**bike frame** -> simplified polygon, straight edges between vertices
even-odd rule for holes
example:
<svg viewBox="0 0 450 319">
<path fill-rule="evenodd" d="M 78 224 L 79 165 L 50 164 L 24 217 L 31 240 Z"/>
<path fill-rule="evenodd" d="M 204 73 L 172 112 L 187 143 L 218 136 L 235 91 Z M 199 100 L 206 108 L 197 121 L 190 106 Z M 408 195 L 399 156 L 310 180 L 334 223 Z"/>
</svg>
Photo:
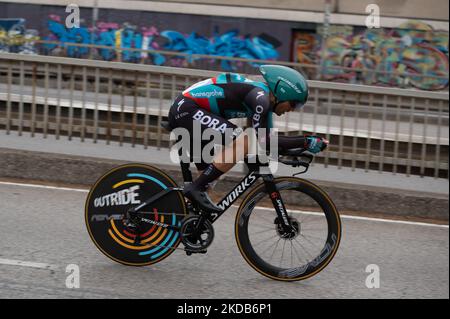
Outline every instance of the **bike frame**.
<svg viewBox="0 0 450 319">
<path fill-rule="evenodd" d="M 256 156 L 256 163 L 249 163 L 247 158 L 245 163 L 249 170 L 249 173 L 217 204 L 222 210 L 223 212 L 210 214 L 207 218 L 213 223 L 224 213 L 225 213 L 232 204 L 239 198 L 253 185 L 261 178 L 263 179 L 266 190 L 270 197 L 273 205 L 282 226 L 283 230 L 288 231 L 292 230 L 291 225 L 284 203 L 276 186 L 273 175 L 269 173 L 260 173 L 260 167 L 268 167 L 268 164 L 261 164 Z M 134 214 L 138 214 L 140 210 L 164 196 L 173 191 L 181 191 L 182 188 L 171 187 L 173 188 L 168 188 L 156 194 L 141 204 L 129 210 L 129 213 Z M 180 162 L 184 183 L 192 182 L 192 174 L 190 170 L 190 163 L 186 163 Z M 179 230 L 178 227 L 158 222 L 158 226 L 170 229 Z M 157 222 L 148 219 L 143 219 L 144 222 L 153 224 Z"/>
</svg>

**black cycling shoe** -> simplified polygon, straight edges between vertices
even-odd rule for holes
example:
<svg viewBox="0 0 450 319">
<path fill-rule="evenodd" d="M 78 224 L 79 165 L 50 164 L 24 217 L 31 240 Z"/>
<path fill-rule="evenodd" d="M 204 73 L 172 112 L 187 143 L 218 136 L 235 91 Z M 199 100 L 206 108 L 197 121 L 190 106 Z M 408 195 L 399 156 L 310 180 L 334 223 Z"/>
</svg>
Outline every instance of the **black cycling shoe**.
<svg viewBox="0 0 450 319">
<path fill-rule="evenodd" d="M 189 185 L 187 186 L 186 186 L 183 192 L 184 196 L 189 199 L 193 203 L 198 205 L 200 209 L 210 213 L 221 213 L 222 209 L 213 203 L 207 193 L 196 189 L 190 185 Z"/>
</svg>

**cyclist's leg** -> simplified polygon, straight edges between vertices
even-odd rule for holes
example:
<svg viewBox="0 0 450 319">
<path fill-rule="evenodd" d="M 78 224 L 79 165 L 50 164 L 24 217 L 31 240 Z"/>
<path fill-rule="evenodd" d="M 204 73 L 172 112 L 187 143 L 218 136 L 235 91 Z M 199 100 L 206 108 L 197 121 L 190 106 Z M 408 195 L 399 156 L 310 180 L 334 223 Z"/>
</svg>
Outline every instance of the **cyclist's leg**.
<svg viewBox="0 0 450 319">
<path fill-rule="evenodd" d="M 169 124 L 174 129 L 180 127 L 187 129 L 190 133 L 190 146 L 189 150 L 191 162 L 192 160 L 200 172 L 205 171 L 209 164 L 213 162 L 222 167 L 224 172 L 228 171 L 232 167 L 230 159 L 235 163 L 241 159 L 236 160 L 232 150 L 238 148 L 243 149 L 244 139 L 236 137 L 240 136 L 236 125 L 218 115 L 212 113 L 202 108 L 190 99 L 180 95 L 175 100 L 169 112 Z M 204 147 L 213 140 L 202 140 L 202 136 L 192 136 L 196 133 L 194 129 L 194 123 L 199 125 L 200 130 L 196 131 L 203 135 L 204 131 L 208 129 L 213 129 L 220 133 L 221 137 L 220 144 L 224 147 L 220 153 L 213 157 L 215 151 L 211 150 L 210 158 L 205 158 L 194 153 L 196 149 L 202 151 L 202 156 Z M 200 143 L 200 148 L 194 148 L 193 143 Z M 245 152 L 247 148 L 245 144 Z M 221 160 L 222 158 L 228 161 Z"/>
<path fill-rule="evenodd" d="M 205 158 L 202 156 L 200 163 L 196 163 L 197 168 L 202 171 L 198 178 L 192 183 L 192 187 L 202 192 L 206 190 L 209 184 L 210 184 L 217 180 L 220 176 L 228 171 L 240 160 L 246 155 L 247 151 L 246 140 L 234 124 L 214 114 L 206 113 L 205 111 L 206 116 L 210 116 L 219 123 L 217 127 L 227 128 L 227 129 L 219 131 L 221 136 L 220 143 L 223 147 L 221 151 L 214 155 L 212 150 L 210 158 Z M 201 149 L 204 151 L 204 147 L 212 141 L 207 139 L 206 141 L 202 141 Z M 203 132 L 206 128 L 202 128 Z M 240 152 L 237 151 L 238 148 Z"/>
<path fill-rule="evenodd" d="M 213 161 L 213 165 L 222 172 L 225 173 L 235 166 L 235 164 L 244 158 L 248 153 L 248 136 L 244 134 L 241 134 L 229 145 L 223 148 L 222 152 L 216 155 Z M 238 150 L 243 150 L 243 152 L 239 152 Z M 226 159 L 233 159 L 230 161 Z"/>
<path fill-rule="evenodd" d="M 171 108 L 169 115 L 169 119 L 170 123 L 173 128 L 180 127 L 186 128 L 191 134 L 191 148 L 190 153 L 192 159 L 194 147 L 193 143 L 201 143 L 200 148 L 203 154 L 203 148 L 212 141 L 203 141 L 200 136 L 193 136 L 193 133 L 198 132 L 202 134 L 207 129 L 212 129 L 217 131 L 221 137 L 220 144 L 225 145 L 228 140 L 234 143 L 237 136 L 235 130 L 237 126 L 225 119 L 219 116 L 199 107 L 195 102 L 189 99 L 178 97 Z M 212 156 L 209 161 L 201 156 L 194 161 L 198 169 L 203 171 L 196 180 L 185 188 L 185 196 L 209 211 L 217 212 L 221 211 L 210 199 L 205 192 L 208 184 L 219 178 L 224 172 L 229 170 L 233 166 L 228 163 L 225 167 L 218 163 L 224 170 L 223 172 L 212 163 Z M 193 125 L 199 125 L 201 130 L 195 130 Z"/>
<path fill-rule="evenodd" d="M 233 150 L 237 147 L 243 148 L 241 139 L 237 139 L 239 132 L 236 125 L 218 115 L 212 113 L 207 110 L 200 107 L 193 100 L 183 97 L 181 94 L 175 101 L 172 106 L 169 113 L 169 123 L 172 128 L 176 128 L 181 127 L 187 129 L 190 133 L 190 149 L 189 147 L 190 158 L 195 164 L 198 170 L 204 172 L 212 162 L 223 168 L 224 172 L 228 171 L 233 165 L 229 165 L 231 161 L 236 162 L 233 156 Z M 204 147 L 214 141 L 215 144 L 220 144 L 226 147 L 218 154 L 214 155 L 214 149 L 208 154 L 204 154 Z M 220 136 L 220 141 L 211 139 L 203 141 L 202 137 L 206 129 L 215 130 Z M 199 147 L 194 147 L 194 143 L 199 143 Z M 193 135 L 200 132 L 201 136 L 195 136 Z M 194 130 L 194 125 L 200 126 Z M 194 153 L 200 150 L 201 154 Z"/>
</svg>

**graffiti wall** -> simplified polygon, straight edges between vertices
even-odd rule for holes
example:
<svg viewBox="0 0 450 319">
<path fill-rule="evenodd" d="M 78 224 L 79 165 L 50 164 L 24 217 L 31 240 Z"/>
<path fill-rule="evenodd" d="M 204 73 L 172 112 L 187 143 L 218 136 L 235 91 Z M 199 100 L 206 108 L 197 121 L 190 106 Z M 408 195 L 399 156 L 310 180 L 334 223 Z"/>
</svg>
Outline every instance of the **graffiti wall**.
<svg viewBox="0 0 450 319">
<path fill-rule="evenodd" d="M 326 41 L 322 41 L 322 32 L 320 28 L 315 32 L 307 32 L 297 31 L 294 36 L 295 60 L 300 63 L 322 65 L 320 78 L 325 80 L 402 87 L 412 86 L 418 88 L 428 90 L 439 90 L 448 86 L 449 57 L 448 48 L 449 36 L 448 32 L 434 30 L 426 24 L 414 22 L 408 22 L 394 29 L 358 29 L 351 27 L 331 27 Z M 310 69 L 311 76 L 315 76 L 316 70 Z M 320 50 L 324 45 L 324 52 Z"/>
<path fill-rule="evenodd" d="M 66 55 L 72 57 L 92 57 L 105 60 L 147 63 L 170 66 L 182 66 L 212 69 L 234 70 L 241 72 L 254 68 L 254 64 L 209 58 L 199 59 L 192 54 L 201 54 L 249 59 L 289 60 L 291 47 L 291 23 L 281 21 L 270 24 L 265 21 L 240 18 L 229 18 L 142 11 L 105 9 L 99 11 L 98 22 L 92 27 L 92 10 L 87 8 L 80 7 L 81 23 L 79 29 L 67 29 L 64 22 L 67 15 L 64 7 L 59 6 L 0 3 L 0 17 L 20 17 L 26 20 L 27 26 L 39 30 L 41 40 L 65 42 L 63 46 L 54 44 L 38 45 L 39 53 L 58 55 Z M 147 53 L 128 50 L 133 49 L 152 49 L 172 51 L 183 53 L 178 55 Z M 89 53 L 89 49 L 73 45 L 73 43 L 103 45 L 111 48 L 103 48 Z"/>
<path fill-rule="evenodd" d="M 255 19 L 217 17 L 127 10 L 100 10 L 97 22 L 93 27 L 91 10 L 87 8 L 80 9 L 82 19 L 80 28 L 69 29 L 65 27 L 65 7 L 57 6 L 0 3 L 0 19 L 11 20 L 0 25 L 0 50 L 12 52 L 35 53 L 82 58 L 86 57 L 112 61 L 119 61 L 253 73 L 257 72 L 255 63 L 235 62 L 214 58 L 214 56 L 299 62 L 305 65 L 303 69 L 310 79 L 317 79 L 355 83 L 402 87 L 414 87 L 427 90 L 436 90 L 448 87 L 448 32 L 436 31 L 422 23 L 408 23 L 393 29 L 370 29 L 348 26 L 331 26 L 326 41 L 322 41 L 322 31 L 320 26 L 309 23 L 282 21 L 267 21 Z M 181 54 L 168 54 L 134 51 L 129 49 L 160 50 L 175 52 Z M 73 44 L 96 44 L 104 47 L 93 50 Z M 39 30 L 40 40 L 59 42 L 34 45 L 34 40 L 38 39 L 38 32 L 33 30 Z M 208 55 L 208 58 L 198 58 L 194 54 Z M 21 19 L 2 19 L 20 16 Z"/>
<path fill-rule="evenodd" d="M 197 57 L 192 57 L 193 54 L 211 55 L 252 59 L 276 60 L 279 56 L 276 47 L 277 43 L 271 43 L 269 35 L 261 34 L 257 36 L 243 35 L 236 29 L 221 33 L 216 31 L 212 37 L 203 36 L 195 31 L 184 33 L 173 30 L 160 30 L 154 26 L 136 26 L 127 22 L 120 24 L 113 22 L 99 21 L 94 29 L 82 25 L 78 28 L 65 28 L 64 19 L 56 15 L 51 15 L 47 21 L 48 25 L 48 35 L 43 37 L 42 40 L 63 42 L 68 57 L 87 57 L 90 50 L 86 47 L 69 45 L 73 43 L 101 45 L 116 48 L 113 50 L 106 48 L 95 51 L 99 58 L 109 61 L 120 61 L 137 63 L 144 62 L 149 58 L 154 65 L 166 65 L 166 57 L 160 54 L 126 50 L 132 48 L 146 50 L 163 50 L 179 52 L 188 56 L 177 56 L 171 61 L 171 65 L 180 64 L 180 59 L 189 64 Z M 44 46 L 47 54 L 51 54 L 53 50 L 60 50 L 61 46 L 54 44 L 45 44 Z M 237 66 L 223 59 L 220 66 L 225 70 L 234 70 Z"/>
<path fill-rule="evenodd" d="M 36 30 L 27 29 L 25 25 L 25 19 L 0 19 L 0 52 L 8 52 L 26 54 L 37 54 L 35 43 L 35 41 L 39 39 L 38 34 Z"/>
</svg>

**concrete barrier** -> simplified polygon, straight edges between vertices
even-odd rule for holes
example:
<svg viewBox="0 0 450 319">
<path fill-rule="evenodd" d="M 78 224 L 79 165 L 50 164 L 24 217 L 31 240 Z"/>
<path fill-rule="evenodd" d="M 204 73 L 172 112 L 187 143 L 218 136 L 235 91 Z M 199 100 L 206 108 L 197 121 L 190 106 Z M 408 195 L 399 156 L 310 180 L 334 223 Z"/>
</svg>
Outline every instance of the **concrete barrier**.
<svg viewBox="0 0 450 319">
<path fill-rule="evenodd" d="M 409 219 L 431 219 L 441 221 L 449 221 L 449 198 L 445 195 L 391 189 L 339 183 L 315 182 L 330 195 L 340 212 L 386 217 Z M 0 178 L 40 181 L 63 184 L 71 184 L 89 186 L 93 184 L 103 173 L 116 166 L 127 162 L 115 160 L 58 154 L 26 151 L 0 148 Z M 216 185 L 215 192 L 218 196 L 225 195 L 243 177 L 235 174 L 228 174 Z M 181 172 L 173 166 L 157 166 L 164 170 L 179 183 L 182 181 Z M 294 197 L 286 199 L 292 204 L 296 204 Z"/>
</svg>

